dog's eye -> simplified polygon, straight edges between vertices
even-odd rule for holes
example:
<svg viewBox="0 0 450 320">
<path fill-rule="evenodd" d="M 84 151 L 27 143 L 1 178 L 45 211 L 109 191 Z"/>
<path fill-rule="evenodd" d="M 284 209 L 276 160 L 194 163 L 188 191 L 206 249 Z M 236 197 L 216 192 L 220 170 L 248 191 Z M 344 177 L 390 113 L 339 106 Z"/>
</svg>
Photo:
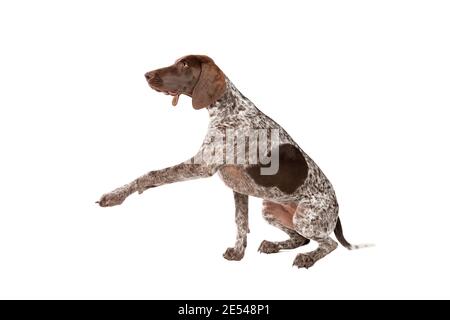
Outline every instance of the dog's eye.
<svg viewBox="0 0 450 320">
<path fill-rule="evenodd" d="M 183 61 L 182 63 L 182 67 L 184 68 L 188 68 L 190 66 L 187 64 L 188 63 Z"/>
</svg>

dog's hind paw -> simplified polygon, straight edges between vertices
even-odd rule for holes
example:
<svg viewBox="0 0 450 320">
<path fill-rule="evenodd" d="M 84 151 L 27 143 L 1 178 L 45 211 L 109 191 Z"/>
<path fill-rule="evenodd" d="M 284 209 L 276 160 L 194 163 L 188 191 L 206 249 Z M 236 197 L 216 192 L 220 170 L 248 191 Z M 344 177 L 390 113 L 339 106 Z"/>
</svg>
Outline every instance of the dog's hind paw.
<svg viewBox="0 0 450 320">
<path fill-rule="evenodd" d="M 314 265 L 314 264 L 316 261 L 308 254 L 298 254 L 295 259 L 293 263 L 293 266 L 297 266 L 299 268 L 305 268 L 307 269 Z"/>
<path fill-rule="evenodd" d="M 275 243 L 265 240 L 263 240 L 260 245 L 258 250 L 260 253 L 264 253 L 268 254 L 275 253 L 279 252 L 280 250 L 279 246 Z"/>
</svg>

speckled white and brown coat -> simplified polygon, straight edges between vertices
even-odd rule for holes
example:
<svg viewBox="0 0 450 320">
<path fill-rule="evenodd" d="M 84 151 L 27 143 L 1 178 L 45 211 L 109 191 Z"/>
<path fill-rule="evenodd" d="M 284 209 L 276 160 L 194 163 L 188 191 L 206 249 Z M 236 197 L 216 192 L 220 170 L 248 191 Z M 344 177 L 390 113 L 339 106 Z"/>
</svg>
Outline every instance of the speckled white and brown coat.
<svg viewBox="0 0 450 320">
<path fill-rule="evenodd" d="M 344 240 L 338 216 L 338 204 L 334 190 L 328 179 L 315 163 L 296 143 L 281 126 L 263 113 L 233 85 L 229 79 L 223 76 L 224 86 L 220 97 L 207 106 L 210 118 L 208 132 L 198 153 L 187 161 L 173 167 L 150 172 L 102 197 L 99 205 L 106 206 L 120 204 L 129 195 L 137 191 L 141 193 L 149 188 L 179 181 L 212 176 L 217 172 L 226 185 L 233 190 L 236 209 L 237 236 L 235 245 L 226 250 L 224 257 L 229 260 L 239 260 L 243 258 L 247 243 L 248 223 L 248 195 L 264 199 L 263 206 L 263 216 L 271 224 L 281 229 L 289 235 L 289 239 L 281 242 L 262 241 L 259 252 L 274 253 L 282 249 L 294 249 L 313 240 L 318 243 L 318 248 L 308 253 L 298 254 L 294 261 L 294 265 L 307 268 L 336 248 L 338 244 L 329 236 L 334 230 L 338 239 L 348 249 L 356 248 Z M 278 139 L 271 141 L 266 150 L 279 150 L 279 171 L 273 175 L 260 175 L 260 169 L 265 166 L 250 161 L 249 150 L 253 150 L 251 144 L 259 141 L 246 139 L 245 149 L 239 149 L 236 144 L 239 137 L 250 137 L 256 129 L 276 132 Z M 231 132 L 235 137 L 233 147 L 237 157 L 244 151 L 243 162 L 225 162 L 226 150 L 224 141 Z M 169 90 L 162 90 L 178 97 L 178 91 L 174 94 Z M 194 94 L 186 93 L 195 99 Z"/>
</svg>

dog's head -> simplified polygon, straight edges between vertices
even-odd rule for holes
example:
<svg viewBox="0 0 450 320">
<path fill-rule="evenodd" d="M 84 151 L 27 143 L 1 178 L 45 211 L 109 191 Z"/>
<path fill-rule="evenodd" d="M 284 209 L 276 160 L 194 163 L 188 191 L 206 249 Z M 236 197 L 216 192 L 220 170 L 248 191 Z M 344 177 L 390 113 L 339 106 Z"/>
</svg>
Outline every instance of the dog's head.
<svg viewBox="0 0 450 320">
<path fill-rule="evenodd" d="M 210 57 L 199 55 L 188 55 L 179 59 L 171 66 L 151 71 L 145 74 L 148 83 L 152 89 L 173 96 L 172 104 L 175 106 L 178 102 L 178 98 L 182 94 L 192 97 L 192 104 L 195 109 L 200 109 L 209 106 L 220 98 L 225 93 L 225 77 L 223 73 Z"/>
</svg>

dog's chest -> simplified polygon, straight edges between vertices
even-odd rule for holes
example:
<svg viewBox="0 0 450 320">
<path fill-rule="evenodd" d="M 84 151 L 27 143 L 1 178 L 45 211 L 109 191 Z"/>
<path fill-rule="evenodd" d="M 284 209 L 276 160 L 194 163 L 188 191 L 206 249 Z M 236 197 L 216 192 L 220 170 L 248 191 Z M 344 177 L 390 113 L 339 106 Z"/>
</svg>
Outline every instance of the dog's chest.
<svg viewBox="0 0 450 320">
<path fill-rule="evenodd" d="M 240 193 L 255 196 L 260 196 L 261 189 L 251 178 L 248 174 L 243 166 L 235 165 L 223 165 L 219 170 L 219 176 L 227 186 L 236 191 Z"/>
</svg>

